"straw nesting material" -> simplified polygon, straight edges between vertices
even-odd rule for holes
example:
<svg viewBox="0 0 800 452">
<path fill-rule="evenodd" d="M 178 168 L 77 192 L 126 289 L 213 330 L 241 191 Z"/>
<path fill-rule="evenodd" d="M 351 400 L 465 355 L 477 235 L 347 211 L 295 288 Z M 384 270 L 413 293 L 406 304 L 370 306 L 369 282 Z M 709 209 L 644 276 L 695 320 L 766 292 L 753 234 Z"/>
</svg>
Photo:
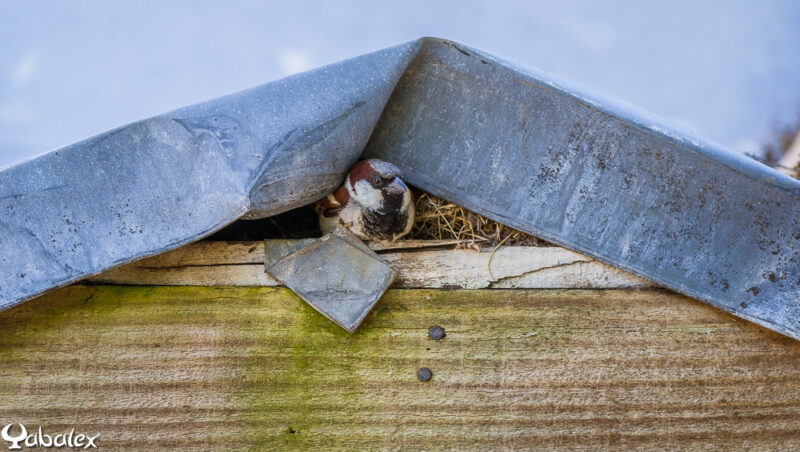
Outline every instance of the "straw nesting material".
<svg viewBox="0 0 800 452">
<path fill-rule="evenodd" d="M 464 246 L 477 249 L 481 247 L 494 247 L 500 244 L 522 246 L 544 246 L 548 244 L 542 240 L 494 221 L 430 194 L 422 192 L 414 192 L 416 213 L 414 226 L 408 238 L 423 240 L 469 240 Z"/>
</svg>

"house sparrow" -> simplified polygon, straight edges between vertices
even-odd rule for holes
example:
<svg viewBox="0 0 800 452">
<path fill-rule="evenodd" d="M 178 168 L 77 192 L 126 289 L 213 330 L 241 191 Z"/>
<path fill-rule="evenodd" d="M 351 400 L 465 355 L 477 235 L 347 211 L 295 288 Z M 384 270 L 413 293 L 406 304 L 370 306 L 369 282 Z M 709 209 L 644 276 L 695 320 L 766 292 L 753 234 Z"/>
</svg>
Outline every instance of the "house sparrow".
<svg viewBox="0 0 800 452">
<path fill-rule="evenodd" d="M 342 224 L 362 239 L 383 242 L 396 240 L 409 232 L 414 222 L 414 206 L 411 192 L 401 178 L 402 174 L 396 166 L 390 163 L 376 159 L 359 161 L 350 171 L 343 185 L 333 193 L 317 203 L 316 210 L 319 215 L 320 227 L 323 233 L 328 233 L 334 230 L 338 224 Z"/>
</svg>

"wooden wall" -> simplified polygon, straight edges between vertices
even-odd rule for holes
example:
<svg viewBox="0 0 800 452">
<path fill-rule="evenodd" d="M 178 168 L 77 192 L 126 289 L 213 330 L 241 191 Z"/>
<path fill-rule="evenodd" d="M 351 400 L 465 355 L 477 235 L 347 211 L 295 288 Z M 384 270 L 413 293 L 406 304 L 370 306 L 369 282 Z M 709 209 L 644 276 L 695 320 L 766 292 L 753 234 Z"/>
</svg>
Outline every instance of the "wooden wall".
<svg viewBox="0 0 800 452">
<path fill-rule="evenodd" d="M 481 290 L 392 289 L 354 335 L 348 335 L 285 289 L 264 287 L 215 287 L 78 285 L 64 288 L 0 314 L 0 423 L 20 422 L 52 434 L 71 429 L 99 434 L 100 450 L 232 450 L 374 450 L 617 449 L 796 450 L 800 448 L 800 343 L 662 289 L 503 289 Z M 432 324 L 446 328 L 447 338 L 437 342 L 426 337 Z M 422 365 L 433 370 L 431 382 L 419 382 L 415 374 Z"/>
</svg>

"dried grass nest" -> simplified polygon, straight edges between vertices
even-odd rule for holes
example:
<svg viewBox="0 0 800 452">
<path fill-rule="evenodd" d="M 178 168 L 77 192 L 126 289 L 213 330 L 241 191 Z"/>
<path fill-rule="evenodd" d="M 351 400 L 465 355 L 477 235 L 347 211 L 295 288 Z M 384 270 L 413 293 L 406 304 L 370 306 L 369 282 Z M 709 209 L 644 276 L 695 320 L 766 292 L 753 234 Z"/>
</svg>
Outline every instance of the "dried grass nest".
<svg viewBox="0 0 800 452">
<path fill-rule="evenodd" d="M 407 238 L 422 240 L 458 240 L 465 241 L 460 247 L 476 249 L 483 247 L 496 247 L 500 244 L 522 246 L 544 246 L 548 244 L 542 240 L 484 217 L 455 204 L 449 202 L 425 192 L 414 191 L 416 213 L 414 227 Z"/>
</svg>

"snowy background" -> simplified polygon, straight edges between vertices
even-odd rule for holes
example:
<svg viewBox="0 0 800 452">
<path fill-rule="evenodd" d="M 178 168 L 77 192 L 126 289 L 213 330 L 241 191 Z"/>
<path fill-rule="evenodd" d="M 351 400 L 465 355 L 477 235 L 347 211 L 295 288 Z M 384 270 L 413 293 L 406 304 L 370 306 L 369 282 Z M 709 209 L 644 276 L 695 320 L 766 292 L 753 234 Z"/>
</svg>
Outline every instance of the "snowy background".
<svg viewBox="0 0 800 452">
<path fill-rule="evenodd" d="M 552 73 L 648 110 L 740 152 L 758 153 L 781 127 L 796 123 L 800 109 L 800 0 L 660 1 L 414 1 L 392 2 L 369 1 L 215 2 L 163 1 L 32 1 L 0 0 L 0 166 L 16 162 L 135 120 L 267 82 L 277 78 L 423 36 L 449 38 Z"/>
</svg>

